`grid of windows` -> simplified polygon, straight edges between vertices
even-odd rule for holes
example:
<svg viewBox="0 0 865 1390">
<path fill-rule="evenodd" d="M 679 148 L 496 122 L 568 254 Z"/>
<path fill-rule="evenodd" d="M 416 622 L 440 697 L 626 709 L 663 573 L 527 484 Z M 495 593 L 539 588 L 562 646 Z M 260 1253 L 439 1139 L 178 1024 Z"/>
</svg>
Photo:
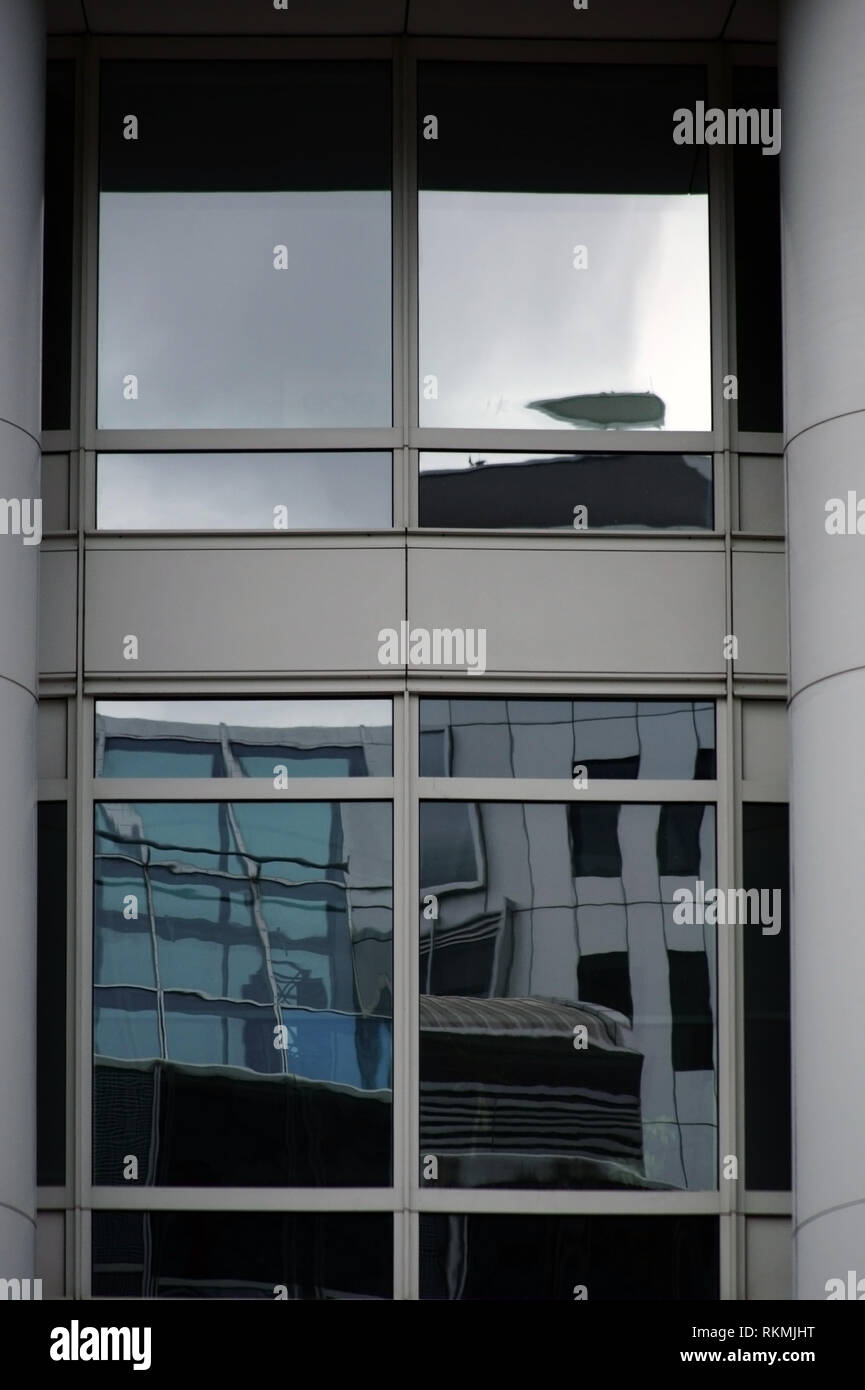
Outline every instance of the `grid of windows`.
<svg viewBox="0 0 865 1390">
<path fill-rule="evenodd" d="M 563 669 L 530 653 L 517 673 L 491 649 L 487 676 L 375 666 L 376 630 L 402 618 L 390 571 L 368 596 L 359 565 L 397 549 L 438 566 L 442 592 L 476 530 L 479 623 L 501 602 L 483 575 L 488 548 L 540 558 L 610 544 L 621 554 L 729 556 L 737 529 L 781 536 L 772 491 L 775 435 L 736 436 L 736 424 L 775 429 L 773 384 L 748 369 L 748 334 L 737 340 L 747 410 L 721 389 L 722 318 L 735 315 L 722 265 L 732 156 L 671 141 L 671 110 L 719 95 L 717 70 L 687 62 L 504 61 L 403 45 L 374 44 L 356 56 L 319 45 L 302 59 L 145 56 L 132 43 L 98 44 L 99 87 L 69 58 L 55 75 L 52 100 L 70 102 L 72 69 L 97 119 L 93 146 L 78 131 L 84 252 L 97 273 L 85 287 L 82 363 L 57 348 L 46 362 L 45 445 L 62 463 L 66 492 L 51 513 L 76 526 L 96 614 L 106 556 L 147 556 L 151 533 L 169 532 L 160 555 L 216 566 L 272 557 L 276 564 L 320 553 L 337 614 L 361 595 L 371 657 L 361 677 L 328 631 L 313 657 L 275 646 L 272 661 L 234 658 L 257 614 L 215 613 L 216 657 L 181 654 L 114 664 L 84 651 L 73 696 L 68 777 L 43 800 L 70 800 L 78 898 L 69 907 L 76 1007 L 75 1085 L 64 1162 L 60 1095 L 46 1082 L 39 1179 L 57 1206 L 84 1211 L 90 1235 L 73 1248 L 74 1288 L 94 1297 L 526 1298 L 709 1298 L 741 1296 L 735 1241 L 720 1235 L 746 1198 L 727 1161 L 747 1149 L 748 1187 L 775 1196 L 789 1180 L 782 1153 L 762 1162 L 759 1107 L 745 1107 L 735 1081 L 744 1016 L 755 1095 L 782 1075 L 786 997 L 771 993 L 787 966 L 774 940 L 674 919 L 676 891 L 786 874 L 777 821 L 781 787 L 740 785 L 741 699 L 734 678 L 624 660 Z M 567 625 L 592 602 L 573 585 L 544 620 Z M 302 636 L 310 575 L 280 596 Z M 72 140 L 52 154 L 59 210 Z M 763 857 L 757 797 L 770 807 L 771 863 Z M 736 166 L 736 186 L 750 189 L 769 159 Z M 60 282 L 45 314 L 72 318 Z M 736 220 L 735 263 L 748 239 Z"/>
</svg>

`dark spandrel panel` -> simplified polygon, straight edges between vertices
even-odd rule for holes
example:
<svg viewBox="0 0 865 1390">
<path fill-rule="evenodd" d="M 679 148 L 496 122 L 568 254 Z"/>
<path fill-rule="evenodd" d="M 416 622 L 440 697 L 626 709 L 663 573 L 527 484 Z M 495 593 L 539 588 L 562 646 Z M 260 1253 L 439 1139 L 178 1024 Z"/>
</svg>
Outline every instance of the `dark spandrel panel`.
<svg viewBox="0 0 865 1390">
<path fill-rule="evenodd" d="M 734 223 L 737 328 L 738 422 L 740 430 L 780 432 L 783 428 L 781 270 L 779 156 L 765 155 L 760 145 L 741 144 L 733 148 L 735 218 Z M 774 109 L 778 107 L 777 71 L 770 68 L 749 67 L 733 69 L 733 103 L 736 108 Z"/>
<path fill-rule="evenodd" d="M 707 167 L 704 147 L 678 145 L 673 138 L 674 112 L 704 97 L 703 69 L 600 65 L 431 63 L 420 66 L 418 110 L 419 356 L 419 418 L 421 426 L 511 429 L 664 429 L 700 432 L 711 428 L 711 378 Z M 538 524 L 568 524 L 558 516 Z M 472 484 L 467 505 L 478 501 Z"/>
<path fill-rule="evenodd" d="M 420 775 L 430 777 L 512 777 L 573 779 L 575 766 L 583 767 L 590 787 L 592 779 L 715 779 L 715 710 L 713 700 L 682 700 L 432 699 L 420 700 Z"/>
<path fill-rule="evenodd" d="M 66 803 L 42 802 L 38 807 L 37 979 L 37 1181 L 39 1185 L 62 1185 L 66 1179 L 65 1147 L 66 1129 L 66 1054 L 67 812 Z"/>
<path fill-rule="evenodd" d="M 791 1054 L 790 1003 L 789 856 L 788 806 L 781 803 L 745 803 L 743 807 L 743 862 L 745 887 L 767 891 L 781 889 L 781 928 L 774 936 L 752 927 L 744 932 L 746 1185 L 750 1190 L 791 1190 Z"/>
<path fill-rule="evenodd" d="M 719 1299 L 719 1246 L 717 1218 L 709 1216 L 550 1216 L 471 1214 L 422 1214 L 420 1218 L 420 1298 L 433 1300 L 654 1301 Z"/>
<path fill-rule="evenodd" d="M 280 532 L 309 529 L 380 529 L 392 526 L 392 455 L 384 452 L 318 452 L 311 453 L 131 454 L 100 454 L 97 461 L 97 530 L 141 531 L 152 530 L 181 531 L 259 530 Z"/>
<path fill-rule="evenodd" d="M 94 774 L 98 777 L 123 778 L 324 777 L 390 776 L 392 772 L 392 704 L 390 700 L 300 700 L 292 701 L 183 701 L 96 701 Z"/>
<path fill-rule="evenodd" d="M 421 1181 L 433 1187 L 711 1190 L 717 1186 L 717 1115 L 715 1075 L 716 936 L 714 926 L 682 924 L 676 891 L 697 892 L 694 878 L 659 861 L 657 831 L 666 807 L 659 804 L 447 802 L 421 802 L 419 936 Z M 715 877 L 715 807 L 700 805 L 695 875 L 711 887 Z"/>
<path fill-rule="evenodd" d="M 99 1184 L 290 1186 L 383 1186 L 391 1181 L 392 1022 L 392 817 L 390 803 L 366 802 L 98 803 L 95 826 L 93 1175 Z"/>
<path fill-rule="evenodd" d="M 426 527 L 488 529 L 505 528 L 538 528 L 573 532 L 576 518 L 582 529 L 711 529 L 713 525 L 712 456 L 673 454 L 594 454 L 541 455 L 477 453 L 423 452 L 420 456 L 419 495 L 419 525 Z M 574 515 L 580 505 L 587 511 Z"/>
<path fill-rule="evenodd" d="M 388 1213 L 309 1213 L 169 1212 L 94 1211 L 92 1215 L 92 1292 L 95 1297 L 298 1300 L 391 1299 L 393 1295 L 393 1223 Z"/>
<path fill-rule="evenodd" d="M 707 192 L 708 167 L 705 147 L 677 145 L 673 140 L 673 111 L 705 99 L 705 69 L 685 66 L 470 63 L 421 62 L 418 87 L 420 188 L 426 189 L 480 191 L 697 194 Z M 438 116 L 437 139 L 424 138 L 425 118 L 431 114 Z"/>
<path fill-rule="evenodd" d="M 99 294 L 99 425 L 104 428 L 228 428 L 389 425 L 391 412 L 391 114 L 389 65 L 382 63 L 204 62 L 106 63 L 102 75 Z"/>
<path fill-rule="evenodd" d="M 43 242 L 42 373 L 42 429 L 69 429 L 71 414 L 71 379 L 75 95 L 75 66 L 72 60 L 48 60 L 46 77 L 45 188 Z"/>
</svg>

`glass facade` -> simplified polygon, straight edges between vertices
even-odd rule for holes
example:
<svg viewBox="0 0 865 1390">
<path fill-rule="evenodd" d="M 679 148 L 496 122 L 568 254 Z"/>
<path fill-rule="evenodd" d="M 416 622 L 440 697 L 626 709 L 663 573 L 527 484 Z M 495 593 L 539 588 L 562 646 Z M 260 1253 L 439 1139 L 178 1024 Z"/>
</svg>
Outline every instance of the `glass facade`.
<svg viewBox="0 0 865 1390">
<path fill-rule="evenodd" d="M 237 53 L 127 40 L 51 65 L 48 169 L 43 427 L 52 433 L 55 590 L 67 607 L 45 634 L 47 703 L 65 711 L 63 740 L 48 719 L 40 794 L 39 1207 L 64 1213 L 75 1297 L 292 1299 L 719 1300 L 747 1295 L 745 1227 L 752 1215 L 783 1217 L 789 1186 L 789 950 L 785 786 L 775 743 L 746 733 L 743 706 L 761 701 L 783 717 L 785 667 L 749 650 L 742 612 L 761 601 L 762 569 L 745 570 L 736 524 L 762 537 L 746 560 L 784 550 L 769 478 L 752 461 L 780 457 L 775 312 L 758 324 L 746 257 L 755 246 L 768 283 L 774 250 L 741 211 L 751 195 L 775 208 L 772 159 L 673 141 L 672 111 L 715 99 L 711 51 L 633 62 L 618 50 L 591 62 L 565 43 L 545 56 L 450 40 L 237 47 Z M 405 625 L 486 636 L 486 671 L 381 662 L 382 634 Z M 732 885 L 785 891 L 780 934 L 677 916 L 678 901 Z M 772 69 L 723 78 L 743 101 L 770 101 Z M 721 655 L 732 611 L 744 654 L 736 666 Z M 718 366 L 740 373 L 739 399 L 722 393 Z M 528 639 L 514 658 L 503 636 L 523 623 Z M 735 427 L 761 435 L 739 462 Z"/>
</svg>

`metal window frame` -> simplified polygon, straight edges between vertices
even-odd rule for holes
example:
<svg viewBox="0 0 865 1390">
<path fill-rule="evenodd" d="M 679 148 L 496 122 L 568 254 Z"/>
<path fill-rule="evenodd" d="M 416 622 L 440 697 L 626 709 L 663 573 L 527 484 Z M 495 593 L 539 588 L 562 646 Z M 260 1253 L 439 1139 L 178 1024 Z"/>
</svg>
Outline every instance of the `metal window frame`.
<svg viewBox="0 0 865 1390">
<path fill-rule="evenodd" d="M 65 1188 L 39 1189 L 39 1208 L 67 1210 L 67 1294 L 90 1297 L 90 1210 L 107 1208 L 215 1210 L 387 1210 L 394 1216 L 394 1298 L 418 1298 L 419 1212 L 432 1210 L 640 1214 L 707 1213 L 720 1220 L 720 1299 L 745 1297 L 745 1215 L 789 1213 L 789 1193 L 745 1193 L 743 1183 L 723 1183 L 710 1193 L 504 1192 L 420 1189 L 416 1103 L 418 1076 L 418 960 L 413 905 L 418 902 L 418 805 L 421 795 L 470 800 L 476 789 L 469 779 L 451 779 L 441 790 L 416 776 L 417 704 L 421 694 L 481 694 L 476 682 L 414 673 L 363 680 L 362 694 L 388 694 L 394 701 L 394 777 L 340 781 L 339 799 L 391 799 L 394 807 L 394 988 L 406 1002 L 394 1012 L 394 1187 L 390 1189 L 93 1189 L 90 1180 L 92 861 L 93 801 L 118 798 L 119 779 L 92 778 L 94 700 L 99 696 L 357 695 L 359 681 L 307 673 L 276 680 L 271 673 L 185 678 L 105 678 L 85 672 L 83 648 L 85 550 L 146 544 L 148 536 L 95 533 L 95 453 L 131 450 L 379 448 L 393 452 L 394 527 L 378 533 L 288 533 L 291 546 L 392 544 L 436 547 L 444 534 L 449 548 L 527 548 L 576 543 L 602 549 L 723 549 L 728 625 L 732 618 L 732 563 L 737 453 L 781 453 L 783 436 L 737 432 L 735 402 L 723 402 L 721 378 L 736 358 L 731 153 L 723 147 L 710 148 L 710 278 L 713 429 L 693 434 L 581 430 L 581 448 L 616 452 L 677 450 L 712 454 L 716 528 L 711 532 L 574 533 L 441 532 L 417 528 L 417 452 L 422 448 L 557 449 L 574 446 L 573 431 L 432 430 L 417 425 L 417 251 L 415 104 L 417 62 L 427 58 L 457 61 L 699 64 L 707 67 L 708 101 L 726 107 L 732 64 L 775 65 L 774 49 L 765 45 L 474 39 L 132 38 L 50 39 L 49 56 L 76 59 L 72 405 L 69 430 L 42 432 L 43 452 L 69 454 L 71 530 L 77 548 L 75 677 L 45 678 L 42 693 L 68 700 L 66 781 L 41 786 L 40 794 L 67 799 L 69 841 L 67 1182 Z M 143 59 L 288 58 L 390 58 L 394 69 L 392 219 L 393 425 L 377 430 L 99 431 L 95 426 L 98 187 L 98 67 L 103 58 Z M 634 680 L 619 676 L 565 677 L 556 672 L 484 680 L 483 694 L 707 697 L 716 700 L 718 776 L 713 783 L 607 783 L 592 790 L 592 799 L 715 801 L 718 881 L 736 882 L 741 870 L 741 805 L 748 800 L 787 800 L 783 786 L 741 781 L 741 699 L 786 699 L 785 678 L 737 676 L 729 662 L 726 677 L 706 680 L 675 673 Z M 718 942 L 719 1153 L 743 1152 L 741 945 L 722 932 Z M 566 784 L 495 780 L 494 800 L 563 800 Z M 160 543 L 186 548 L 232 540 L 232 533 L 160 534 Z M 323 779 L 309 789 L 299 778 L 273 799 L 327 799 Z M 215 800 L 213 783 L 197 780 L 183 799 Z M 244 547 L 266 547 L 274 538 L 244 532 Z M 154 800 L 154 781 L 137 781 L 141 799 Z M 239 798 L 236 783 L 223 799 Z M 181 799 L 175 782 L 167 799 Z"/>
</svg>

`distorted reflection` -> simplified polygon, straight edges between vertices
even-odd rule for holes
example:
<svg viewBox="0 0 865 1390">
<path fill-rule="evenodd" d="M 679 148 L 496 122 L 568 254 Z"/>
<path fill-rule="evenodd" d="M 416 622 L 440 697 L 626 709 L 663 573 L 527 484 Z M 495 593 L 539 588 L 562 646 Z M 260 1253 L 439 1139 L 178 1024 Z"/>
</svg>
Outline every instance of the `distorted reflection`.
<svg viewBox="0 0 865 1390">
<path fill-rule="evenodd" d="M 420 775 L 427 777 L 489 777 L 572 778 L 575 765 L 584 766 L 588 779 L 715 779 L 715 706 L 712 700 L 542 699 L 422 699 L 420 703 Z"/>
<path fill-rule="evenodd" d="M 530 527 L 574 532 L 576 506 L 585 507 L 584 529 L 711 529 L 713 522 L 712 463 L 709 455 L 616 453 L 526 454 L 477 451 L 473 453 L 427 452 L 420 453 L 419 496 L 419 522 L 420 526 L 486 529 Z"/>
<path fill-rule="evenodd" d="M 278 767 L 284 777 L 390 776 L 392 769 L 392 709 L 391 700 L 304 700 L 285 701 L 195 700 L 163 701 L 96 701 L 94 770 L 97 777 L 169 778 L 274 777 Z"/>
<path fill-rule="evenodd" d="M 158 1185 L 381 1185 L 391 1181 L 392 836 L 390 803 L 381 802 L 98 803 L 96 807 L 94 953 L 94 1181 L 122 1182 L 125 1154 L 137 1156 L 138 1181 Z"/>
<path fill-rule="evenodd" d="M 438 1186 L 712 1188 L 716 1185 L 717 1108 L 715 1076 L 716 960 L 714 928 L 675 925 L 673 892 L 698 880 L 715 883 L 715 807 L 698 803 L 628 804 L 608 802 L 518 803 L 434 801 L 421 806 L 421 894 L 434 896 L 421 913 L 420 960 L 421 1001 L 420 1096 L 421 1154 L 436 1156 Z"/>
<path fill-rule="evenodd" d="M 303 1300 L 391 1299 L 393 1294 L 393 1217 L 386 1213 L 327 1212 L 313 1213 L 178 1211 L 141 1212 L 98 1210 L 92 1213 L 92 1292 L 95 1297 Z"/>
</svg>

